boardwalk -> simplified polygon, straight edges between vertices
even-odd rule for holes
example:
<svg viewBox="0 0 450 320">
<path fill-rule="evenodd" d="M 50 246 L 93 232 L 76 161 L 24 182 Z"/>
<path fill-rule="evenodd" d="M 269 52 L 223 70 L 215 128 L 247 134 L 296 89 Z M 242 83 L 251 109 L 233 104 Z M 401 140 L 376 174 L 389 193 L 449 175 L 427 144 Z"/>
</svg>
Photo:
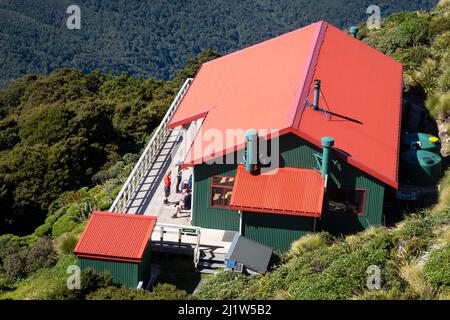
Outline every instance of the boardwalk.
<svg viewBox="0 0 450 320">
<path fill-rule="evenodd" d="M 153 136 L 111 207 L 109 211 L 130 214 L 152 215 L 158 217 L 158 223 L 152 236 L 152 241 L 161 244 L 161 234 L 164 238 L 164 242 L 180 245 L 180 240 L 185 248 L 190 248 L 198 252 L 199 247 L 203 253 L 218 254 L 225 254 L 228 250 L 234 233 L 220 230 L 202 229 L 196 237 L 183 232 L 183 228 L 189 228 L 191 224 L 191 212 L 184 212 L 177 218 L 171 217 L 176 211 L 174 203 L 179 200 L 181 194 L 175 193 L 176 183 L 176 164 L 183 161 L 201 125 L 203 119 L 193 121 L 190 125 L 170 130 L 165 128 L 179 105 L 190 84 L 191 79 L 187 79 Z M 172 183 L 171 194 L 169 198 L 169 205 L 164 204 L 163 178 L 170 168 L 172 172 Z M 183 180 L 188 180 L 193 170 L 189 168 L 183 171 Z"/>
<path fill-rule="evenodd" d="M 183 160 L 185 143 L 183 135 L 180 129 L 173 129 L 170 133 L 163 144 L 141 181 L 132 197 L 125 208 L 125 212 L 129 213 L 158 216 L 158 222 L 183 225 L 190 225 L 190 214 L 182 213 L 182 216 L 178 218 L 171 218 L 175 211 L 174 203 L 179 200 L 180 194 L 175 193 L 176 181 L 176 163 Z M 170 168 L 172 172 L 172 183 L 171 194 L 169 198 L 169 205 L 164 205 L 163 178 Z M 183 171 L 183 176 L 182 180 L 187 180 L 192 171 L 190 168 Z"/>
</svg>

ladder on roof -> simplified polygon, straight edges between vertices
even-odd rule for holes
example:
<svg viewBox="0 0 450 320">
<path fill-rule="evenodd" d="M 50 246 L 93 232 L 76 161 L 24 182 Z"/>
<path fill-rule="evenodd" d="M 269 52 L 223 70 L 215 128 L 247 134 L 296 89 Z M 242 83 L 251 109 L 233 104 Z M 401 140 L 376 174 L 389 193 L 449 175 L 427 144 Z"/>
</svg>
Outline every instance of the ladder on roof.
<svg viewBox="0 0 450 320">
<path fill-rule="evenodd" d="M 154 163 L 156 161 L 157 155 L 164 146 L 164 142 L 169 135 L 171 130 L 166 128 L 167 125 L 178 108 L 184 96 L 188 90 L 193 80 L 192 78 L 188 78 L 184 83 L 166 113 L 160 124 L 153 134 L 150 141 L 147 145 L 143 152 L 120 191 L 113 203 L 109 209 L 109 212 L 124 212 L 128 203 L 133 197 L 141 181 L 145 174 Z"/>
</svg>

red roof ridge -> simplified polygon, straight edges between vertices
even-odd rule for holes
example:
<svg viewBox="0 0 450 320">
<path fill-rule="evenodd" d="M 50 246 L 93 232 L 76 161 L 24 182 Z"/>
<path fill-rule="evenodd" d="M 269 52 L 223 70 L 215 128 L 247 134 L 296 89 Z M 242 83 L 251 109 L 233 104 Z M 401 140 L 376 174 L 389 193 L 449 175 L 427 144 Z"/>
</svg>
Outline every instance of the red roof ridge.
<svg viewBox="0 0 450 320">
<path fill-rule="evenodd" d="M 200 118 L 204 119 L 200 129 L 215 128 L 224 134 L 227 129 L 271 128 L 278 130 L 278 137 L 291 132 L 321 149 L 321 136 L 333 136 L 336 140 L 336 154 L 351 165 L 386 184 L 398 189 L 398 161 L 401 113 L 402 71 L 401 65 L 393 59 L 326 22 L 321 21 L 259 43 L 205 63 L 202 67 L 167 127 L 171 128 Z M 190 166 L 202 163 L 212 158 L 242 149 L 245 144 L 241 141 L 228 143 L 226 140 L 212 150 L 207 141 L 203 141 L 199 130 L 193 140 L 183 165 Z M 322 83 L 321 99 L 326 109 L 314 113 L 304 104 L 312 100 L 313 79 L 320 79 Z M 375 150 L 385 153 L 386 157 L 376 159 Z M 381 114 L 389 114 L 388 119 L 381 119 Z M 367 76 L 367 81 L 360 81 L 362 76 Z M 333 118 L 328 120 L 327 110 Z M 337 117 L 348 121 L 336 121 Z M 369 90 L 376 87 L 384 90 Z M 385 113 L 396 108 L 396 112 Z M 348 153 L 340 155 L 339 150 Z"/>
<path fill-rule="evenodd" d="M 312 80 L 317 63 L 318 58 L 319 54 L 324 38 L 325 32 L 328 26 L 328 23 L 322 20 L 316 23 L 320 26 L 315 31 L 314 39 L 314 43 L 311 47 L 308 56 L 307 60 L 309 61 L 302 71 L 302 78 L 299 82 L 299 88 L 294 100 L 292 110 L 292 114 L 288 122 L 287 127 L 297 127 L 296 124 L 300 122 L 300 119 L 304 109 L 306 100 L 308 96 Z"/>
</svg>

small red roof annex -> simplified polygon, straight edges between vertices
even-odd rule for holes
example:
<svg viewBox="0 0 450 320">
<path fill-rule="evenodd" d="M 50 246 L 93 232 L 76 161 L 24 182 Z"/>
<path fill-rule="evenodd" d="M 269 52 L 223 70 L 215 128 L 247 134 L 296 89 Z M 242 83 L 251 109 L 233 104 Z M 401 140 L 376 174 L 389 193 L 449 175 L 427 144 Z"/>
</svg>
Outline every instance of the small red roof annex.
<svg viewBox="0 0 450 320">
<path fill-rule="evenodd" d="M 315 170 L 292 168 L 281 168 L 274 170 L 274 174 L 267 174 L 253 175 L 247 171 L 243 165 L 239 165 L 238 167 L 232 195 L 230 202 L 230 209 L 237 210 L 270 213 L 301 216 L 312 217 L 320 217 L 322 212 L 323 199 L 324 195 L 325 181 L 321 174 Z"/>
<path fill-rule="evenodd" d="M 147 216 L 118 213 L 100 212 L 93 212 L 74 250 L 74 254 L 79 257 L 139 263 L 150 240 L 155 225 L 157 220 L 156 216 Z"/>
</svg>

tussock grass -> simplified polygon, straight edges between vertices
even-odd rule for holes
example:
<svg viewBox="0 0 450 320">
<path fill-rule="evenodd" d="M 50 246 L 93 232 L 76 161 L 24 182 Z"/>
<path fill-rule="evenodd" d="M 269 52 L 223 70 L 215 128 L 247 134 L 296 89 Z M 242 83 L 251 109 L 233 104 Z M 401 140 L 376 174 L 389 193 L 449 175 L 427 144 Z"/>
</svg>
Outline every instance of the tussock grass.
<svg viewBox="0 0 450 320">
<path fill-rule="evenodd" d="M 290 255 L 295 256 L 297 256 L 305 252 L 317 249 L 325 245 L 326 244 L 322 237 L 320 233 L 316 234 L 309 234 L 303 237 L 292 243 L 290 251 Z"/>
<path fill-rule="evenodd" d="M 399 272 L 400 276 L 408 283 L 410 288 L 415 294 L 423 299 L 433 299 L 434 295 L 433 289 L 429 283 L 424 279 L 423 274 L 423 265 L 419 264 L 417 260 L 412 260 L 414 261 L 407 262 L 402 266 L 400 267 Z"/>
</svg>

